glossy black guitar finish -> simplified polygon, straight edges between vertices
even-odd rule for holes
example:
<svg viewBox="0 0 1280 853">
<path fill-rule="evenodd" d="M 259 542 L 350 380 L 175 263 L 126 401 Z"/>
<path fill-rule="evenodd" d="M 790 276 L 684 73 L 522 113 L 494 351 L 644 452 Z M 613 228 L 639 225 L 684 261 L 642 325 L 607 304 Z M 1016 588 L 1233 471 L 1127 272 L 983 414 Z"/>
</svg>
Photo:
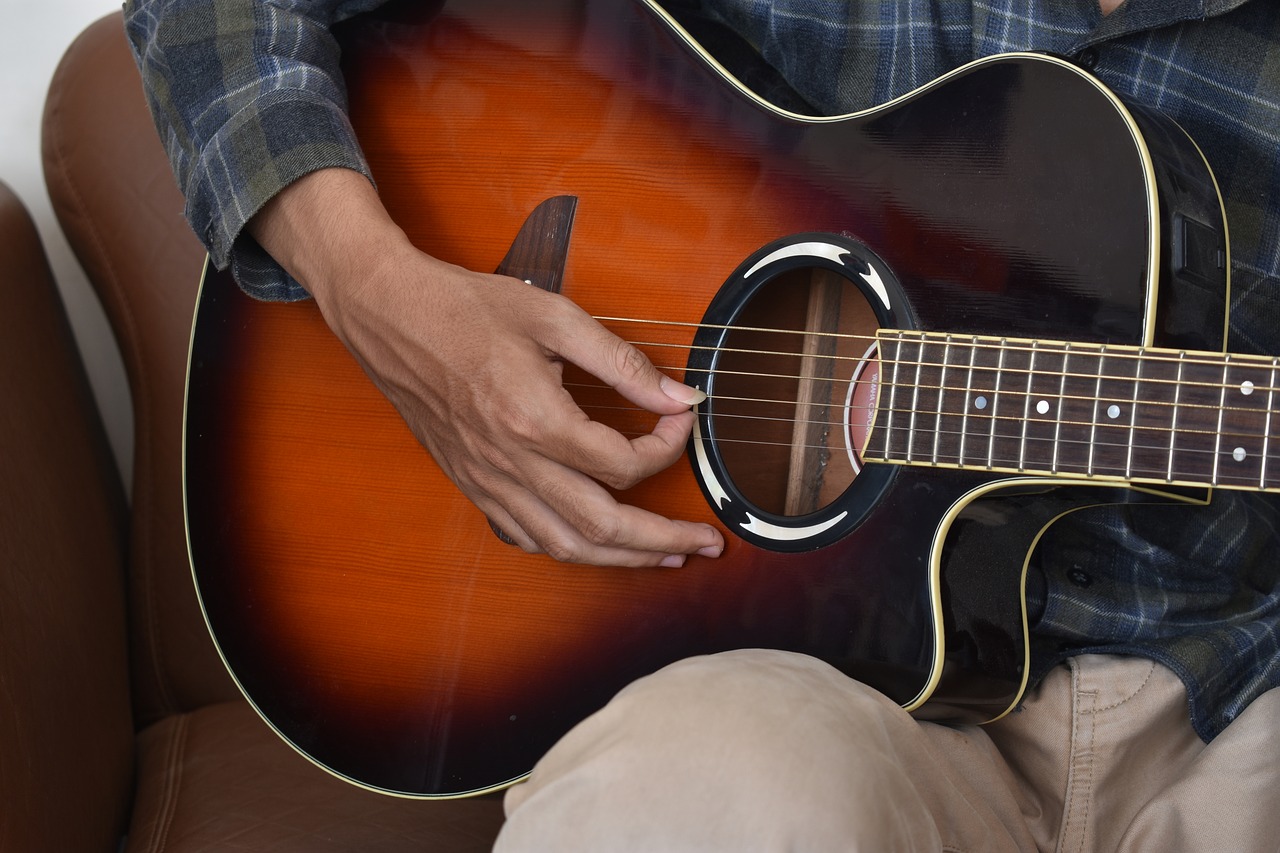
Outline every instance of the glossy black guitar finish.
<svg viewBox="0 0 1280 853">
<path fill-rule="evenodd" d="M 1023 54 L 980 61 L 877 111 L 828 121 L 774 110 L 725 75 L 656 5 L 626 0 L 533 3 L 502 0 L 399 13 L 352 27 L 343 36 L 354 120 L 390 212 L 424 251 L 474 269 L 495 269 L 528 215 L 553 196 L 577 198 L 561 290 L 666 368 L 711 391 L 689 459 L 621 497 L 674 517 L 709 520 L 727 529 L 727 554 L 667 572 L 562 566 L 506 545 L 441 474 L 310 307 L 253 304 L 223 277 L 205 282 L 194 332 L 187 418 L 187 507 L 194 572 L 207 619 L 231 672 L 264 718 L 297 749 L 337 775 L 383 792 L 435 798 L 491 790 L 518 780 L 553 742 L 627 683 L 683 656 L 763 645 L 819 655 L 924 717 L 972 720 L 999 717 L 1023 692 L 1027 654 L 1022 588 L 1025 557 L 1043 526 L 1074 506 L 1130 498 L 1119 482 L 937 467 L 875 433 L 885 415 L 872 382 L 888 383 L 888 360 L 877 359 L 876 330 L 1221 350 L 1226 296 L 1225 229 L 1211 175 L 1187 137 L 1159 116 L 1127 109 L 1091 77 L 1060 59 Z M 651 425 L 572 373 L 569 388 L 592 415 L 631 433 Z M 789 328 L 797 345 L 763 344 L 760 329 Z M 1001 564 L 965 543 L 1000 540 Z M 786 399 L 782 416 L 747 407 Z"/>
</svg>

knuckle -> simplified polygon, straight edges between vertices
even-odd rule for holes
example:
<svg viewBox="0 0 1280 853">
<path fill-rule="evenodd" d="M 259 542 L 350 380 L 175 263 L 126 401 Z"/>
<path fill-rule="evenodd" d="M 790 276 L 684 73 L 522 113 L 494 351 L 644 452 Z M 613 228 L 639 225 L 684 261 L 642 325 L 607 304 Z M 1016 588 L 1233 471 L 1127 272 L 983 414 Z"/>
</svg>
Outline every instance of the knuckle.
<svg viewBox="0 0 1280 853">
<path fill-rule="evenodd" d="M 587 518 L 579 532 L 591 544 L 597 546 L 608 546 L 616 544 L 622 527 L 619 520 L 614 513 L 597 513 Z"/>
<path fill-rule="evenodd" d="M 542 549 L 550 558 L 563 563 L 573 563 L 579 561 L 579 551 L 568 540 L 560 537 L 554 537 L 541 544 Z"/>
<path fill-rule="evenodd" d="M 503 422 L 510 436 L 525 447 L 538 445 L 543 435 L 545 423 L 542 419 L 525 410 L 511 410 L 504 415 Z"/>
<path fill-rule="evenodd" d="M 650 368 L 649 361 L 641 351 L 629 343 L 620 339 L 614 343 L 613 363 L 618 374 L 626 379 L 635 379 L 647 375 Z"/>
<path fill-rule="evenodd" d="M 477 436 L 451 444 L 443 455 L 447 457 L 448 466 L 457 474 L 459 479 L 467 481 L 484 492 L 491 493 L 495 486 L 499 486 L 502 467 L 500 463 L 506 455 L 499 450 L 492 441 L 482 439 Z"/>
<path fill-rule="evenodd" d="M 477 480 L 483 479 L 486 486 L 492 487 L 498 483 L 500 477 L 507 474 L 511 458 L 511 452 L 503 447 L 493 444 L 484 444 L 473 449 L 471 462 L 474 471 L 473 478 Z"/>
<path fill-rule="evenodd" d="M 635 460 L 628 458 L 621 458 L 612 461 L 610 469 L 601 473 L 601 481 L 609 488 L 620 491 L 629 489 L 644 480 L 644 472 L 640 471 Z"/>
</svg>

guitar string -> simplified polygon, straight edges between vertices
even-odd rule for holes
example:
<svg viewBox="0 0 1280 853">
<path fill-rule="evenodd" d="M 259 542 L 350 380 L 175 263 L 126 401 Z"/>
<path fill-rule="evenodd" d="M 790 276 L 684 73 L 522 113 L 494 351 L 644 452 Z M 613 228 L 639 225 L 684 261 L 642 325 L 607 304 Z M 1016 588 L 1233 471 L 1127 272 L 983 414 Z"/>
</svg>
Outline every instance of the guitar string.
<svg viewBox="0 0 1280 853">
<path fill-rule="evenodd" d="M 1165 470 L 1170 449 L 1167 443 L 1153 444 L 1105 441 L 1027 435 L 1026 440 L 1034 444 L 1074 447 L 1091 447 L 1118 450 L 1150 451 L 1162 454 L 1165 461 L 1160 470 Z M 953 430 L 891 426 L 886 429 L 891 434 L 907 434 L 909 441 L 913 436 L 928 437 L 936 434 L 949 437 L 958 443 L 960 436 L 988 438 L 991 430 L 972 430 L 968 432 Z M 734 419 L 783 423 L 796 423 L 842 430 L 847 426 L 843 421 L 777 418 L 727 413 L 714 413 L 713 420 Z M 715 438 L 716 443 L 737 443 L 809 449 L 830 449 L 829 445 L 823 445 L 731 437 L 722 435 Z M 1234 448 L 1216 451 L 1198 447 L 1178 447 L 1173 450 L 1179 458 L 1199 456 L 1212 458 L 1223 454 L 1230 455 Z M 583 411 L 603 411 L 646 412 L 638 407 L 591 405 L 582 405 Z M 1002 442 L 1020 442 L 1024 437 L 1020 434 L 1004 434 L 996 432 L 995 438 Z M 1111 431 L 1130 431 L 1125 424 L 1105 425 Z M 639 437 L 648 433 L 633 430 L 620 432 L 625 436 Z M 1254 435 L 1223 433 L 1224 437 L 1231 436 L 1247 439 Z M 1280 453 L 1267 452 L 1266 460 L 1280 459 Z M 1090 428 L 1091 423 L 1081 422 L 1067 423 L 1063 424 Z M 1001 460 L 1003 468 L 1015 465 L 1014 460 Z M 999 418 L 995 419 L 1015 423 L 1015 418 Z M 1196 431 L 1206 435 L 1218 435 L 1210 431 Z M 1140 428 L 1136 432 L 1146 432 Z"/>
<path fill-rule="evenodd" d="M 1020 459 L 1012 456 L 969 456 L 949 451 L 936 455 L 921 452 L 909 460 L 903 453 L 878 456 L 859 455 L 863 462 L 903 462 L 922 466 L 937 465 L 952 465 L 964 468 L 1059 474 L 1086 474 L 1087 466 L 1083 464 L 1036 464 L 1037 460 Z M 1162 461 L 1158 464 L 1145 460 L 1139 460 L 1128 466 L 1124 479 L 1170 483 L 1167 464 Z M 820 445 L 735 438 L 716 437 L 716 445 L 731 444 L 838 452 L 844 449 L 842 445 Z M 1259 473 L 1252 469 L 1243 472 L 1219 471 L 1218 486 L 1242 485 L 1256 489 L 1259 485 Z M 1093 475 L 1121 476 L 1126 466 L 1120 463 L 1105 465 L 1095 460 Z M 1204 472 L 1186 473 L 1179 471 L 1173 480 L 1211 485 L 1209 476 Z M 1101 446 L 1124 450 L 1128 446 L 1102 442 Z M 623 430 L 622 435 L 640 437 L 647 433 Z M 1050 442 L 1054 439 L 1029 437 L 1027 441 Z M 1273 489 L 1272 478 L 1267 478 L 1264 488 Z M 1274 454 L 1268 454 L 1268 462 L 1280 459 Z M 712 438 L 702 437 L 703 443 L 710 443 Z M 1203 455 L 1214 451 L 1192 451 Z M 1148 446 L 1152 450 L 1166 450 Z"/>
<path fill-rule="evenodd" d="M 1206 366 L 1216 370 L 1243 366 L 1272 371 L 1277 362 L 1261 357 L 1237 360 L 1233 366 L 1226 359 L 1209 354 L 1205 357 L 1189 356 L 1184 352 L 1174 355 L 1170 350 L 1158 351 L 1133 347 L 1108 350 L 1101 345 L 1063 343 L 1061 349 L 1040 349 L 1038 342 L 1031 345 L 1011 344 L 1006 340 L 995 341 L 977 336 L 951 336 L 905 333 L 897 336 L 879 335 L 862 335 L 736 326 L 711 327 L 703 324 L 678 323 L 607 317 L 600 320 L 617 322 L 762 332 L 795 335 L 830 336 L 867 342 L 898 343 L 897 350 L 915 343 L 922 351 L 927 346 L 953 346 L 960 350 L 1014 351 L 1061 356 L 1064 363 L 1072 356 L 1144 362 L 1165 362 L 1186 367 Z M 672 348 L 690 351 L 699 349 L 722 353 L 728 351 L 742 354 L 791 358 L 805 358 L 860 362 L 865 357 L 817 353 L 802 353 L 720 347 L 696 347 L 692 345 L 657 341 L 637 341 L 636 346 L 659 348 Z M 1135 376 L 1096 374 L 1074 374 L 1069 372 L 1064 375 L 1096 383 L 1110 381 L 1125 383 L 1139 382 L 1149 385 L 1169 385 L 1206 388 L 1219 391 L 1242 387 L 1239 382 L 1206 382 Z M 1064 374 L 1026 368 L 1000 368 L 978 364 L 972 365 L 898 358 L 896 363 L 911 368 L 959 369 L 989 372 L 995 370 L 1013 378 L 1043 375 L 1060 381 Z M 1103 428 L 1146 434 L 1150 432 L 1178 432 L 1189 434 L 1219 435 L 1219 430 L 1203 430 L 1119 423 L 1114 424 L 1100 423 Z M 840 377 L 812 376 L 741 371 L 727 371 L 721 368 L 718 373 L 733 373 L 738 375 L 812 382 L 846 383 L 852 381 L 859 383 L 879 380 L 846 380 Z M 1254 409 L 1239 407 L 1203 404 L 1187 401 L 1172 402 L 1156 400 L 1143 402 L 1144 406 L 1173 406 L 1180 410 L 1239 411 L 1257 415 Z M 1005 436 L 996 432 L 996 420 L 1025 426 L 1028 418 L 1005 415 L 969 414 L 980 422 L 993 421 L 984 433 L 1006 441 L 1022 441 L 1022 434 Z M 1098 446 L 1140 450 L 1156 450 L 1165 453 L 1217 455 L 1220 451 L 1126 443 L 1104 443 Z M 1029 397 L 1053 397 L 1061 401 L 1070 400 L 1094 402 L 1094 396 L 1047 394 L 1011 389 L 997 392 L 993 388 L 990 394 L 1016 395 L 1025 399 Z M 736 398 L 743 402 L 797 406 L 798 401 L 761 398 Z M 886 431 L 886 443 L 890 443 L 894 432 L 906 432 L 909 446 L 916 431 L 911 427 L 891 426 Z M 1239 432 L 1221 432 L 1223 438 L 1250 440 L 1260 438 L 1268 440 L 1268 436 Z M 800 418 L 799 423 L 844 429 L 844 421 L 818 421 Z M 796 423 L 795 419 L 771 419 L 764 416 L 718 413 L 718 417 L 732 417 L 761 420 L 781 420 Z M 1134 403 L 1130 397 L 1097 398 L 1099 403 Z M 935 433 L 956 437 L 967 433 L 936 429 L 932 431 L 920 430 L 926 435 Z M 1259 392 L 1259 400 L 1273 389 L 1267 385 L 1254 385 L 1251 390 Z M 1028 441 L 1062 444 L 1059 440 L 1026 435 Z M 1062 425 L 1092 427 L 1094 422 L 1062 421 Z M 938 391 L 940 395 L 951 388 L 921 384 L 920 388 Z M 962 417 L 963 413 L 943 412 L 937 417 Z M 894 408 L 889 412 L 910 414 L 911 410 Z M 1069 439 L 1068 443 L 1087 445 L 1091 443 Z M 679 370 L 677 366 L 664 366 L 660 369 Z M 750 443 L 750 439 L 724 439 Z M 874 408 L 868 405 L 853 408 Z M 722 394 L 716 399 L 727 399 Z"/>
<path fill-rule="evenodd" d="M 605 316 L 593 316 L 596 321 L 673 327 L 684 329 L 753 332 L 851 340 L 869 344 L 882 342 L 926 344 L 1041 354 L 1059 354 L 1064 351 L 1045 347 L 1070 347 L 1069 354 L 1077 356 L 1093 354 L 1101 358 L 1222 368 L 1226 366 L 1272 368 L 1277 357 L 1235 353 L 1219 354 L 1195 350 L 1176 350 L 1168 348 L 1045 339 L 1017 339 L 1013 341 L 986 335 L 883 329 L 877 334 L 863 334 L 687 322 Z M 714 351 L 726 351 L 720 348 L 654 342 L 655 346 L 673 346 Z M 841 359 L 860 360 L 861 356 L 834 356 Z M 1120 380 L 1132 380 L 1131 376 L 1115 376 Z M 780 355 L 800 355 L 781 350 Z M 897 331 L 898 337 L 890 337 Z"/>
<path fill-rule="evenodd" d="M 1242 382 L 1216 382 L 1105 374 L 1079 373 L 990 365 L 939 362 L 898 358 L 896 364 L 906 366 L 993 372 L 1015 378 L 1040 376 L 1057 380 L 1067 377 L 1093 382 L 1139 383 L 1146 385 L 1198 388 L 1216 392 L 1242 388 Z M 739 354 L 861 362 L 863 357 L 698 346 L 648 341 L 633 342 L 635 346 L 709 351 L 714 353 L 733 352 Z M 1198 403 L 1190 401 L 1147 400 L 1142 401 L 1143 406 L 1175 407 L 1181 410 L 1201 408 L 1213 411 L 1256 413 L 1258 408 Z M 726 370 L 718 367 L 715 373 L 765 378 L 791 379 L 808 382 L 848 382 L 844 378 L 809 375 Z M 920 384 L 919 389 L 958 392 L 963 390 L 1005 394 L 1028 393 L 1012 389 L 992 390 Z M 1258 399 L 1279 390 L 1269 385 L 1250 382 L 1249 393 L 1259 393 Z M 1208 366 L 1218 369 L 1225 368 L 1229 363 L 1183 360 L 1183 366 Z M 1093 401 L 1093 396 L 1050 394 L 1037 395 L 1067 399 Z M 1113 403 L 1132 403 L 1132 397 L 1096 398 Z M 1076 351 L 1072 355 L 1110 357 L 1112 353 L 1091 353 Z M 677 365 L 662 365 L 660 369 L 674 371 L 684 369 Z M 1271 374 L 1275 364 L 1256 365 Z M 1036 351 L 1040 354 L 1061 354 L 1053 351 Z M 863 340 L 874 340 L 863 335 Z"/>
<path fill-rule="evenodd" d="M 919 344 L 967 349 L 1058 355 L 1141 362 L 1145 364 L 1162 363 L 1187 367 L 1233 368 L 1255 368 L 1269 372 L 1276 364 L 1276 357 L 1239 354 L 1217 354 L 1198 351 L 1177 351 L 1169 349 L 1061 341 L 1052 339 L 1030 340 L 1025 344 L 984 336 L 947 334 L 903 331 L 896 338 L 882 333 L 896 330 L 881 330 L 882 334 L 874 335 L 744 326 L 693 323 L 598 316 L 597 321 L 731 331 L 746 331 L 774 334 L 824 337 L 868 343 Z M 732 352 L 746 354 L 817 358 L 859 362 L 864 356 L 834 355 L 702 346 L 658 341 L 631 341 L 634 345 L 707 351 L 714 353 Z M 1144 383 L 1203 387 L 1213 389 L 1238 387 L 1239 383 L 1190 381 L 1153 377 L 1136 379 Z M 969 366 L 939 362 L 922 361 L 906 363 L 940 368 Z M 1108 374 L 1100 376 L 1103 380 L 1134 381 L 1134 376 Z M 1280 390 L 1267 385 L 1255 385 L 1253 390 L 1265 392 Z M 1096 374 L 1068 374 L 1073 377 L 1094 380 L 1100 377 Z M 975 365 L 975 369 L 996 370 L 995 366 Z"/>
<path fill-rule="evenodd" d="M 921 383 L 898 383 L 898 387 L 957 394 L 962 392 L 984 394 L 1019 395 L 1025 398 L 1052 398 L 1064 401 L 1134 404 L 1132 395 L 1109 397 L 1026 390 L 1017 388 L 991 389 L 972 386 L 955 386 Z M 734 370 L 715 368 L 713 374 L 766 379 L 794 380 L 798 383 L 831 383 L 846 386 L 852 384 L 856 386 L 880 384 L 888 386 L 894 383 L 877 379 L 854 379 L 841 377 Z M 1265 416 L 1266 409 L 1208 403 L 1198 403 L 1184 400 L 1172 401 L 1144 399 L 1138 402 L 1141 407 L 1175 408 L 1180 411 L 1201 409 L 1210 412 L 1237 412 Z M 996 371 L 1014 378 L 1040 376 L 1058 381 L 1064 376 L 1086 379 L 1090 382 L 1135 381 L 1135 377 L 1121 378 L 1013 368 L 982 367 L 975 365 L 974 370 Z M 794 406 L 798 401 L 785 399 L 730 397 L 735 400 Z M 1217 392 L 1227 389 L 1238 389 L 1238 384 L 1218 384 L 1198 383 L 1199 387 Z M 908 367 L 940 367 L 935 363 L 906 360 L 900 360 L 896 363 Z M 1272 390 L 1269 386 L 1253 385 L 1249 393 L 1259 393 L 1259 401 Z M 671 364 L 654 364 L 661 371 L 678 372 L 683 367 Z M 969 365 L 947 364 L 948 368 L 968 371 Z M 1180 387 L 1198 384 L 1185 382 Z M 1143 383 L 1158 381 L 1141 379 Z M 959 415 L 963 412 L 944 412 Z M 724 395 L 715 395 L 720 399 L 725 399 Z"/>
<path fill-rule="evenodd" d="M 931 451 L 913 453 L 914 458 L 908 458 L 905 452 L 870 455 L 858 454 L 865 462 L 896 461 L 922 465 L 953 465 L 976 469 L 1001 469 L 1011 471 L 1040 471 L 1052 473 L 1086 473 L 1087 466 L 1083 464 L 1036 464 L 1041 460 L 1002 455 L 963 455 L 949 447 L 946 452 L 935 454 Z M 845 448 L 842 444 L 812 444 L 717 436 L 713 441 L 718 445 L 730 444 L 839 452 Z M 1127 479 L 1147 479 L 1158 482 L 1169 482 L 1167 456 L 1157 460 L 1139 459 L 1127 465 Z M 1256 488 L 1260 475 L 1254 468 L 1243 471 L 1220 471 L 1218 485 L 1241 484 Z M 1118 453 L 1129 450 L 1129 444 L 1075 440 L 1063 442 L 1047 437 L 1028 436 L 1026 441 L 1040 444 L 1051 443 L 1109 448 Z M 1118 475 L 1126 469 L 1126 463 L 1116 462 L 1112 464 L 1094 459 L 1094 473 Z M 1206 472 L 1187 473 L 1180 470 L 1174 480 L 1199 482 L 1208 485 L 1210 478 Z M 1212 450 L 1191 448 L 1180 451 L 1182 455 L 1214 456 L 1219 454 Z M 1167 453 L 1167 446 L 1135 445 L 1133 449 Z M 620 434 L 631 437 L 640 437 L 648 433 L 623 430 Z M 1021 441 L 1021 436 L 1003 436 L 1004 441 Z M 1280 460 L 1280 456 L 1270 453 L 1266 457 L 1268 462 Z M 704 436 L 701 440 L 705 443 L 712 443 L 712 438 Z M 903 426 L 890 431 L 908 432 Z M 1271 477 L 1264 487 L 1271 488 Z"/>
<path fill-rule="evenodd" d="M 879 407 L 874 404 L 857 405 L 835 402 L 805 404 L 795 400 L 715 394 L 708 398 L 718 401 L 785 407 L 808 405 L 817 408 L 909 415 L 914 412 L 940 422 L 945 419 L 960 419 L 966 417 L 964 412 L 915 409 L 896 407 Z M 1108 429 L 1148 433 L 1220 436 L 1245 440 L 1266 438 L 1264 433 L 1216 430 L 1143 424 L 1133 425 L 1126 422 L 1108 423 L 1098 422 L 1096 426 Z M 985 412 L 970 412 L 968 416 L 971 420 L 1019 425 L 1027 422 L 1057 426 L 1088 428 L 1095 426 L 1094 421 L 1064 420 L 1057 418 L 1030 419 L 1015 415 L 992 415 Z M 846 421 L 805 418 L 791 418 L 739 412 L 714 411 L 713 418 L 773 422 L 799 423 L 814 426 L 843 429 Z M 988 427 L 961 431 L 941 429 L 930 429 L 926 426 L 916 430 L 922 434 L 958 437 L 964 435 L 991 435 L 992 429 Z M 648 411 L 636 406 L 614 406 L 578 403 L 583 410 L 605 410 L 643 412 Z M 609 385 L 566 382 L 565 387 L 613 392 Z M 1001 392 L 1032 399 L 1037 396 L 1018 391 Z M 1135 449 L 1157 449 L 1157 445 L 1135 445 Z M 997 433 L 995 437 L 1012 439 L 1022 437 Z M 1089 402 L 1094 398 L 1079 397 L 1074 399 Z M 909 427 L 890 427 L 896 430 L 905 430 Z M 1161 447 L 1168 448 L 1167 442 Z M 1180 452 L 1193 452 L 1189 449 Z"/>
<path fill-rule="evenodd" d="M 1055 379 L 1065 377 L 1093 382 L 1098 381 L 1189 388 L 1200 388 L 1213 391 L 1240 389 L 1242 382 L 1205 381 L 1117 374 L 1081 373 L 991 365 L 944 362 L 898 358 L 884 361 L 912 367 L 947 368 L 1001 373 L 1015 377 L 1040 376 Z M 866 356 L 856 356 L 708 346 L 648 341 L 630 341 L 634 346 L 643 347 L 788 358 L 804 358 L 857 363 L 864 361 Z M 1184 367 L 1211 367 L 1219 371 L 1226 368 L 1252 367 L 1270 373 L 1274 367 L 1280 372 L 1280 365 L 1236 362 L 1182 360 Z M 725 370 L 717 368 L 713 372 L 772 378 L 795 379 L 801 381 L 845 381 L 837 378 L 797 374 L 784 374 Z M 1035 350 L 1037 355 L 1062 355 L 1102 359 L 1120 356 L 1111 352 L 1096 352 Z M 1250 393 L 1271 393 L 1280 389 L 1266 384 L 1250 383 Z M 664 370 L 682 370 L 682 365 L 663 365 Z M 1173 405 L 1169 402 L 1151 400 L 1143 402 L 1157 405 Z M 1132 360 L 1152 361 L 1136 355 Z M 1175 365 L 1180 363 L 1177 359 L 1165 360 Z M 1032 353 L 1032 348 L 1024 348 L 1023 352 Z M 1219 406 L 1208 406 L 1216 411 Z M 986 347 L 995 350 L 1000 347 Z"/>
<path fill-rule="evenodd" d="M 1226 431 L 1192 428 L 1185 426 L 1175 429 L 1173 425 L 1100 422 L 1096 425 L 1112 430 L 1125 430 L 1145 434 L 1153 432 L 1210 435 L 1243 440 L 1267 439 L 1267 435 L 1233 430 Z M 998 393 L 1023 399 L 1053 397 L 1061 402 L 1071 400 L 1102 405 L 1108 403 L 1133 404 L 1130 397 L 1115 398 L 1054 394 L 1038 394 L 1019 389 L 1009 389 Z M 760 420 L 787 421 L 831 428 L 844 428 L 844 422 L 806 419 L 772 418 L 767 415 L 718 412 L 716 417 Z M 799 405 L 797 400 L 758 397 L 754 398 L 717 394 L 714 399 L 753 404 L 785 406 L 789 407 Z M 1028 422 L 1026 416 L 990 414 L 970 412 L 968 416 L 981 424 L 995 420 L 1020 426 Z M 996 430 L 993 425 L 968 432 L 922 428 L 919 432 L 929 435 L 935 434 L 957 436 L 979 433 L 990 435 Z M 1030 419 L 1030 423 L 1048 423 L 1088 428 L 1094 426 L 1094 421 L 1063 420 L 1055 418 L 1049 420 Z M 1180 410 L 1200 408 L 1209 411 L 1229 410 L 1233 408 L 1179 401 L 1177 405 Z M 964 418 L 964 412 L 948 411 L 942 412 L 915 410 L 917 414 L 936 417 L 940 422 L 942 418 Z M 720 373 L 730 373 L 745 376 L 759 376 L 790 379 L 798 378 L 782 374 L 771 374 L 721 370 Z M 827 377 L 800 377 L 798 379 L 845 384 L 849 380 Z M 600 390 L 613 390 L 602 384 L 566 383 L 569 387 L 590 388 Z M 913 409 L 880 407 L 880 412 L 909 415 Z M 848 409 L 870 411 L 876 409 L 875 405 L 848 405 Z M 1146 401 L 1144 406 L 1170 406 L 1175 404 L 1158 401 Z M 844 410 L 846 406 L 832 402 L 816 405 Z M 942 391 L 949 390 L 942 386 L 920 385 L 921 389 Z M 1241 411 L 1257 416 L 1264 414 L 1254 410 L 1235 407 L 1235 411 Z M 1133 444 L 1134 449 L 1158 449 L 1155 445 Z M 1173 451 L 1185 454 L 1198 451 L 1173 447 Z M 995 437 L 1013 440 L 1022 436 L 1006 436 L 997 432 Z M 918 362 L 904 361 L 899 363 L 915 366 Z M 672 369 L 671 365 L 659 365 L 660 369 Z M 1031 371 L 1023 370 L 1020 375 L 1030 375 Z M 908 427 L 891 427 L 892 429 L 904 430 Z M 856 380 L 856 382 L 869 382 L 874 380 Z M 1128 447 L 1127 443 L 1113 446 Z M 1017 376 L 1017 371 L 1007 371 Z M 1094 377 L 1086 375 L 1091 380 L 1096 381 Z M 1164 444 L 1161 449 L 1169 449 Z"/>
<path fill-rule="evenodd" d="M 947 392 L 1012 397 L 1025 401 L 1029 399 L 1056 399 L 1059 403 L 1074 402 L 1104 406 L 1110 404 L 1134 405 L 1132 397 L 1092 396 L 1028 391 L 1017 388 L 998 390 L 981 388 L 902 383 L 899 387 L 937 392 L 941 397 Z M 852 379 L 717 369 L 714 373 L 751 378 L 774 378 L 814 383 L 823 382 L 846 386 L 878 383 L 887 388 L 894 383 L 877 379 Z M 1169 408 L 1182 412 L 1201 410 L 1207 412 L 1238 412 L 1257 417 L 1265 417 L 1265 409 L 1179 401 L 1144 400 L 1139 405 L 1145 409 Z M 1185 426 L 1159 425 L 1145 423 L 1134 425 L 1121 423 L 1109 424 L 1099 422 L 1100 426 L 1172 433 L 1218 435 L 1218 430 L 1196 429 Z M 791 399 L 713 394 L 714 399 L 761 405 L 792 406 L 800 405 L 802 401 Z M 858 411 L 875 411 L 897 414 L 921 413 L 935 415 L 935 411 L 923 412 L 919 409 L 879 407 L 874 404 L 852 404 L 848 408 Z M 1227 431 L 1220 435 L 1251 439 L 1267 438 L 1267 433 Z M 610 387 L 601 383 L 565 383 L 567 387 L 612 391 Z M 1090 426 L 1094 421 L 1063 420 L 1055 418 L 1050 421 L 1031 421 L 1059 423 L 1065 426 Z M 1039 375 L 1040 371 L 1005 369 L 1004 373 L 1017 377 Z M 996 419 L 1019 424 L 1028 421 L 1026 417 L 996 414 Z M 940 413 L 940 417 L 965 417 L 964 411 L 948 410 Z M 991 414 L 969 411 L 969 417 L 984 420 L 993 418 Z M 657 369 L 674 372 L 681 369 L 676 365 L 656 364 Z M 906 360 L 897 362 L 908 367 L 929 364 Z M 1260 400 L 1267 395 L 1264 387 L 1258 391 Z M 820 422 L 827 426 L 840 426 L 840 422 Z M 1081 376 L 1094 382 L 1098 379 L 1087 374 Z M 1058 380 L 1061 374 L 1043 373 Z M 948 365 L 960 369 L 967 369 L 967 365 Z M 1219 385 L 1217 389 L 1236 387 Z M 829 408 L 838 404 L 828 403 Z"/>
</svg>

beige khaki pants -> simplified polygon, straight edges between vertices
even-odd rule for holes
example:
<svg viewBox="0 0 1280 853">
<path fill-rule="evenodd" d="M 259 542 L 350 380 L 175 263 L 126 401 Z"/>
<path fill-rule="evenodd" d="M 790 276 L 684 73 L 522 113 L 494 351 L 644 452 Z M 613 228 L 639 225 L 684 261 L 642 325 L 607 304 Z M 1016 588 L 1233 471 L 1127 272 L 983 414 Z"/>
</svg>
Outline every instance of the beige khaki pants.
<svg viewBox="0 0 1280 853">
<path fill-rule="evenodd" d="M 1138 658 L 1083 656 L 1053 671 L 1018 711 L 989 726 L 952 728 L 914 721 L 895 704 L 814 659 L 782 652 L 742 651 L 684 661 L 637 682 L 566 736 L 506 798 L 507 821 L 496 851 L 1031 851 L 1280 851 L 1280 690 L 1265 694 L 1208 746 L 1189 726 L 1186 691 L 1170 670 Z"/>
</svg>

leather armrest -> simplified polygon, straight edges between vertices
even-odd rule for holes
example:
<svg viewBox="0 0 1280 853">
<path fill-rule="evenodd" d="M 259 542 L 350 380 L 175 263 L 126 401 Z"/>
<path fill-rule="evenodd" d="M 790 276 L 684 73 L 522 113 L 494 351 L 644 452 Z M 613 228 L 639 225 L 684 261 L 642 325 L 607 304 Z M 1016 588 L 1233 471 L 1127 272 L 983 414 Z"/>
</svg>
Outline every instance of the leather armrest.
<svg viewBox="0 0 1280 853">
<path fill-rule="evenodd" d="M 0 184 L 0 371 L 0 804 L 0 850 L 114 850 L 126 825 L 132 790 L 134 736 L 130 708 L 126 629 L 124 556 L 126 520 L 123 492 L 58 293 L 35 228 L 24 207 L 6 186 Z"/>
</svg>

